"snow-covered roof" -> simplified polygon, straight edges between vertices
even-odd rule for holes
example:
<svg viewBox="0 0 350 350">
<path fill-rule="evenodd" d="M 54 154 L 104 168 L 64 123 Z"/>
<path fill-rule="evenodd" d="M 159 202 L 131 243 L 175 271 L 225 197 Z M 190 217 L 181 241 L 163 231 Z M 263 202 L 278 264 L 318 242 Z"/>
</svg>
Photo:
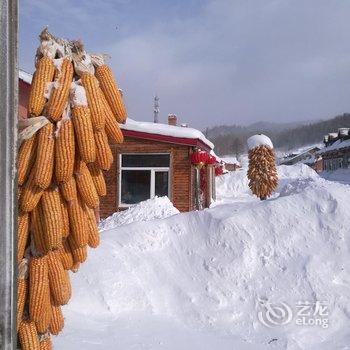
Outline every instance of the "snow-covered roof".
<svg viewBox="0 0 350 350">
<path fill-rule="evenodd" d="M 203 134 L 203 133 L 196 129 L 187 127 L 176 126 L 165 124 L 149 122 L 144 122 L 136 121 L 130 118 L 128 118 L 125 124 L 120 125 L 121 129 L 145 133 L 169 136 L 171 137 L 184 138 L 197 139 L 201 141 L 213 150 L 214 144 L 207 139 Z"/>
<path fill-rule="evenodd" d="M 23 81 L 28 84 L 31 84 L 32 80 L 32 74 L 26 72 L 20 69 L 19 70 L 19 79 Z"/>
<path fill-rule="evenodd" d="M 350 139 L 346 140 L 339 140 L 335 141 L 332 145 L 322 148 L 317 154 L 323 154 L 327 152 L 332 151 L 338 150 L 340 149 L 349 147 L 350 149 Z"/>
<path fill-rule="evenodd" d="M 270 138 L 265 135 L 261 134 L 257 134 L 259 135 L 254 135 L 248 138 L 247 142 L 248 146 L 248 149 L 251 150 L 256 147 L 263 145 L 269 146 L 272 150 L 273 148 L 273 144 Z"/>
</svg>

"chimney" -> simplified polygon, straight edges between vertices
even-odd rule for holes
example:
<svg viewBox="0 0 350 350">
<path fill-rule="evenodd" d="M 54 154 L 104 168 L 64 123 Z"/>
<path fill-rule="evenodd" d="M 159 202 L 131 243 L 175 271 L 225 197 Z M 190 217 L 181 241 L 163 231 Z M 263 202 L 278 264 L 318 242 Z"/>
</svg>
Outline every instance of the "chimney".
<svg viewBox="0 0 350 350">
<path fill-rule="evenodd" d="M 177 124 L 177 116 L 174 114 L 169 114 L 168 117 L 168 125 L 176 126 Z"/>
</svg>

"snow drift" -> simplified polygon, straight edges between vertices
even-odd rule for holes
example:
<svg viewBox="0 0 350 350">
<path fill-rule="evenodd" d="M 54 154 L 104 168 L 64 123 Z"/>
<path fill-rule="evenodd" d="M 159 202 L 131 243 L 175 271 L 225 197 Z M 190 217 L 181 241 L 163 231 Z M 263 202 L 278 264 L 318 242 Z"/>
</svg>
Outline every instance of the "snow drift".
<svg viewBox="0 0 350 350">
<path fill-rule="evenodd" d="M 150 199 L 134 205 L 130 206 L 127 210 L 115 213 L 109 217 L 101 221 L 99 227 L 101 231 L 114 228 L 134 222 L 140 221 L 144 222 L 149 221 L 155 219 L 160 219 L 168 217 L 179 213 L 178 209 L 176 209 L 170 201 L 168 197 L 155 197 L 154 199 Z"/>
<path fill-rule="evenodd" d="M 323 179 L 303 165 L 279 168 L 280 186 L 275 197 L 265 201 L 250 199 L 246 186 L 245 171 L 233 173 L 218 179 L 218 193 L 231 193 L 233 201 L 199 212 L 179 214 L 163 219 L 132 223 L 102 232 L 102 243 L 98 250 L 90 251 L 90 257 L 73 278 L 73 299 L 64 312 L 68 315 L 66 331 L 56 341 L 57 348 L 75 349 L 84 341 L 84 349 L 238 349 L 333 349 L 344 349 L 350 342 L 349 328 L 350 308 L 350 228 L 349 202 L 350 187 Z M 299 326 L 293 322 L 274 328 L 267 328 L 258 321 L 257 314 L 260 299 L 276 303 L 284 302 L 293 307 L 300 301 L 326 301 L 329 312 L 329 327 Z"/>
</svg>

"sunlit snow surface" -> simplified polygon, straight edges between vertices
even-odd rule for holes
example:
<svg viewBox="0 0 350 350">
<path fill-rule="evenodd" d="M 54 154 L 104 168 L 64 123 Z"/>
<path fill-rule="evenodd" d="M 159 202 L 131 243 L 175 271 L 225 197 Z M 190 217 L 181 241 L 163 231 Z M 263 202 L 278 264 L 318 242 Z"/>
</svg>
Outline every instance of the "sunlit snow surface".
<svg viewBox="0 0 350 350">
<path fill-rule="evenodd" d="M 72 274 L 73 298 L 63 309 L 66 319 L 65 329 L 55 340 L 55 349 L 75 350 L 80 349 L 149 349 L 190 350 L 209 349 L 238 350 L 253 349 L 326 350 L 349 349 L 350 339 L 350 217 L 349 212 L 350 186 L 325 180 L 305 165 L 278 167 L 280 182 L 275 195 L 267 201 L 261 201 L 250 195 L 244 170 L 227 174 L 217 179 L 218 201 L 212 208 L 204 211 L 172 215 L 168 201 L 166 213 L 172 216 L 146 221 L 131 221 L 101 233 L 101 244 L 98 249 L 89 251 L 89 258 L 76 275 Z M 258 321 L 258 299 L 277 303 L 285 302 L 293 308 L 300 301 L 326 301 L 329 312 L 329 326 L 326 330 L 318 326 L 299 326 L 293 321 L 285 325 L 268 328 Z"/>
</svg>

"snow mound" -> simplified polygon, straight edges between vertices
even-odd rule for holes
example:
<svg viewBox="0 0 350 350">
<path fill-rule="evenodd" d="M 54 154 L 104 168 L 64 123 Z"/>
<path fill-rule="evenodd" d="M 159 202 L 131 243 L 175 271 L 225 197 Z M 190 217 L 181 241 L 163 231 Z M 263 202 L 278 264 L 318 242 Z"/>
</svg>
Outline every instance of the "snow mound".
<svg viewBox="0 0 350 350">
<path fill-rule="evenodd" d="M 259 135 L 254 135 L 248 138 L 247 143 L 249 151 L 250 150 L 261 145 L 265 145 L 271 147 L 269 148 L 273 149 L 273 144 L 271 140 L 268 136 L 261 134 L 257 134 Z"/>
<path fill-rule="evenodd" d="M 74 350 L 83 342 L 85 350 L 100 350 L 108 348 L 168 350 L 183 349 L 214 349 L 216 343 L 221 350 L 238 349 L 260 349 L 316 350 L 345 349 L 350 342 L 350 270 L 350 222 L 349 209 L 350 187 L 319 178 L 301 166 L 280 167 L 280 177 L 286 180 L 279 196 L 265 201 L 253 200 L 249 202 L 236 201 L 199 212 L 184 213 L 166 218 L 120 226 L 101 234 L 101 247 L 89 252 L 89 259 L 72 278 L 73 298 L 64 311 L 67 318 L 67 329 L 54 341 L 59 349 Z M 297 325 L 294 318 L 284 325 L 269 328 L 260 323 L 257 315 L 261 308 L 261 300 L 288 304 L 295 314 L 298 302 L 309 302 L 313 305 L 318 301 L 326 302 L 329 322 L 328 328 Z M 244 172 L 235 172 L 236 179 L 244 182 Z M 244 193 L 242 184 L 237 193 Z"/>
<path fill-rule="evenodd" d="M 229 172 L 220 176 L 216 177 L 216 189 L 217 203 L 214 203 L 214 206 L 223 203 L 232 201 L 232 198 L 242 200 L 249 200 L 247 201 L 259 200 L 258 198 L 253 196 L 248 186 L 249 181 L 247 177 L 247 168 L 243 168 L 236 171 Z M 289 183 L 297 179 L 315 179 L 319 178 L 318 174 L 308 166 L 304 164 L 297 164 L 293 166 L 284 166 L 286 165 L 277 166 L 278 176 L 279 181 L 275 196 L 277 196 L 283 189 Z"/>
<path fill-rule="evenodd" d="M 168 197 L 157 197 L 139 203 L 135 205 L 130 206 L 127 210 L 115 213 L 109 217 L 101 221 L 99 228 L 103 231 L 111 229 L 134 222 L 144 222 L 149 221 L 155 219 L 160 219 L 168 217 L 179 213 L 178 209 L 176 209 L 170 201 Z"/>
<path fill-rule="evenodd" d="M 332 171 L 324 171 L 319 174 L 322 177 L 328 180 L 332 181 L 336 181 L 341 183 L 350 185 L 350 168 L 346 168 L 348 169 L 339 169 Z"/>
</svg>

